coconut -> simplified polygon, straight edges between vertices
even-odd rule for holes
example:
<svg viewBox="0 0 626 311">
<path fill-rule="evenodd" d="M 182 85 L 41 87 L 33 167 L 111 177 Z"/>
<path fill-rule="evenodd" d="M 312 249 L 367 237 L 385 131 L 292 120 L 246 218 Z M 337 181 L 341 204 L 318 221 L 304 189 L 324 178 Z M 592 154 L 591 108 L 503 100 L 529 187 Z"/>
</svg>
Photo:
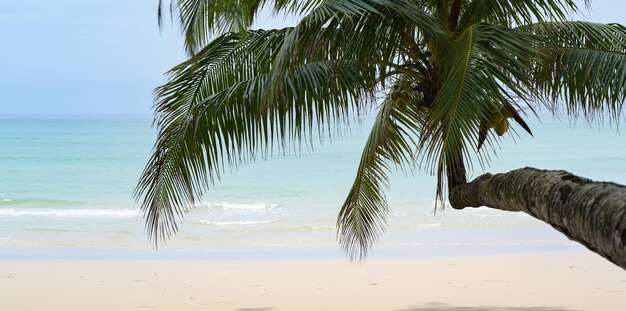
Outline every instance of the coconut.
<svg viewBox="0 0 626 311">
<path fill-rule="evenodd" d="M 501 136 L 508 131 L 510 125 L 509 124 L 508 120 L 505 118 L 503 118 L 500 122 L 496 123 L 495 128 L 494 126 L 495 132 L 499 135 L 497 136 Z"/>
</svg>

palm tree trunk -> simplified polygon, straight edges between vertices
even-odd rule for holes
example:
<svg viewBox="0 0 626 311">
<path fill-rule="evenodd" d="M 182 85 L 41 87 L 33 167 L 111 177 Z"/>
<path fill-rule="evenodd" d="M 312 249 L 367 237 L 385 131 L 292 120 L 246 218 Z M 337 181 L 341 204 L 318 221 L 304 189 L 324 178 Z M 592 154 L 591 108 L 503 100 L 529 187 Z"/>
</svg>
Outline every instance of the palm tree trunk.
<svg viewBox="0 0 626 311">
<path fill-rule="evenodd" d="M 521 211 L 547 223 L 570 238 L 580 243 L 619 266 L 626 269 L 626 186 L 605 182 L 595 182 L 564 171 L 550 171 L 531 168 L 523 168 L 506 173 L 493 175 L 485 174 L 466 184 L 455 187 L 450 193 L 449 199 L 452 206 L 457 209 L 484 206 L 507 211 Z"/>
</svg>

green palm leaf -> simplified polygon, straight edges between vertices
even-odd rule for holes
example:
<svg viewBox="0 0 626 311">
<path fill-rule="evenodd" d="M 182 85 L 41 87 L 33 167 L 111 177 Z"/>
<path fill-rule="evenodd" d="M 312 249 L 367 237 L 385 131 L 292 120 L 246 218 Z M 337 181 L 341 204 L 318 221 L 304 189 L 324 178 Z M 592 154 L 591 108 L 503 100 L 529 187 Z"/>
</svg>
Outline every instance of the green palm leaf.
<svg viewBox="0 0 626 311">
<path fill-rule="evenodd" d="M 592 119 L 596 116 L 602 116 L 603 112 L 607 111 L 616 119 L 620 114 L 626 94 L 626 27 L 616 24 L 601 24 L 585 22 L 553 22 L 534 24 L 523 28 L 542 37 L 544 56 L 534 72 L 535 86 L 540 94 L 547 100 L 551 102 L 553 109 L 558 109 L 561 102 L 565 103 L 565 107 L 570 114 L 575 116 L 581 113 L 588 119 Z"/>
<path fill-rule="evenodd" d="M 383 191 L 388 186 L 387 182 L 390 165 L 406 167 L 413 167 L 415 160 L 414 154 L 417 145 L 414 139 L 418 136 L 425 112 L 424 108 L 417 105 L 400 104 L 391 99 L 389 94 L 380 107 L 371 131 L 363 151 L 356 178 L 339 214 L 337 222 L 338 238 L 344 250 L 351 259 L 364 259 L 368 251 L 384 230 L 388 209 Z M 418 100 L 414 97 L 407 100 L 412 101 Z M 410 89 L 405 81 L 404 88 Z"/>
<path fill-rule="evenodd" d="M 520 25 L 526 25 L 537 22 L 552 21 L 565 21 L 571 13 L 575 13 L 579 11 L 576 1 L 572 0 L 473 0 L 467 5 L 460 22 L 463 29 L 479 22 L 486 22 L 505 26 Z M 590 1 L 584 2 L 588 6 Z"/>
<path fill-rule="evenodd" d="M 203 193 L 219 177 L 224 165 L 235 166 L 253 159 L 260 153 L 267 155 L 276 147 L 284 149 L 287 145 L 307 139 L 314 130 L 323 131 L 324 127 L 348 120 L 348 113 L 360 113 L 371 103 L 372 89 L 354 68 L 355 61 L 328 61 L 310 62 L 295 67 L 281 81 L 286 85 L 280 101 L 268 104 L 264 92 L 269 82 L 273 51 L 277 51 L 290 29 L 249 32 L 244 39 L 233 33 L 218 38 L 190 60 L 175 68 L 171 73 L 171 81 L 157 90 L 156 122 L 159 132 L 154 154 L 145 169 L 137 189 L 137 196 L 144 195 L 143 210 L 147 218 L 148 230 L 155 241 L 166 238 L 177 229 L 177 223 Z"/>
<path fill-rule="evenodd" d="M 225 170 L 277 152 L 298 151 L 302 143 L 312 144 L 313 136 L 334 135 L 328 129 L 345 125 L 373 107 L 377 91 L 386 92 L 364 150 L 354 183 L 337 219 L 338 238 L 343 248 L 352 259 L 363 259 L 384 228 L 388 210 L 384 194 L 390 170 L 395 166 L 411 169 L 418 165 L 438 177 L 437 199 L 444 200 L 446 185 L 450 189 L 464 182 L 475 161 L 486 165 L 490 154 L 478 149 L 485 143 L 493 151 L 499 140 L 491 128 L 501 135 L 509 127 L 493 127 L 495 118 L 510 118 L 530 133 L 523 116 L 544 104 L 555 112 L 563 107 L 573 116 L 581 114 L 590 120 L 608 111 L 615 120 L 621 114 L 626 88 L 626 29 L 620 25 L 568 21 L 569 13 L 579 11 L 574 0 L 275 0 L 176 0 L 171 7 L 179 17 L 190 59 L 170 70 L 168 83 L 156 90 L 155 121 L 158 131 L 154 152 L 136 189 L 136 197 L 142 197 L 148 232 L 155 242 L 165 239 L 177 230 L 178 223 Z M 276 13 L 292 13 L 305 15 L 295 27 L 277 30 L 249 30 L 258 12 L 268 7 Z M 409 100 L 398 100 L 398 90 L 402 90 Z"/>
</svg>

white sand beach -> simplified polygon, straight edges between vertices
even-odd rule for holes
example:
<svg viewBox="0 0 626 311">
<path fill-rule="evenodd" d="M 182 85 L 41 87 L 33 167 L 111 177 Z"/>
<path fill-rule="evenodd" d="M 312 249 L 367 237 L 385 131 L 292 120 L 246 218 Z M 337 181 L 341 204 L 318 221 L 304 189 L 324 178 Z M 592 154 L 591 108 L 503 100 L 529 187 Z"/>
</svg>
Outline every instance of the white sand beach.
<svg viewBox="0 0 626 311">
<path fill-rule="evenodd" d="M 362 264 L 353 264 L 345 260 L 257 261 L 57 261 L 0 261 L 0 310 L 235 310 L 239 311 L 300 310 L 386 310 L 409 311 L 512 311 L 523 310 L 546 311 L 626 310 L 626 272 L 591 252 L 553 252 L 471 257 L 372 260 Z"/>
</svg>

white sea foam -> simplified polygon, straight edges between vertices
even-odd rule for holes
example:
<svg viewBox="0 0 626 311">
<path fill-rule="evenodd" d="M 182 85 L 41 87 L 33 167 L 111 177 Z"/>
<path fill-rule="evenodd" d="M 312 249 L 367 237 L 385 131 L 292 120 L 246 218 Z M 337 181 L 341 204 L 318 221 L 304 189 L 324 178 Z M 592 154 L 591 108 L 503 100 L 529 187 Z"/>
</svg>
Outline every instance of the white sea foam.
<svg viewBox="0 0 626 311">
<path fill-rule="evenodd" d="M 490 211 L 494 209 L 488 207 L 482 206 L 478 207 L 477 208 L 475 207 L 471 209 L 475 211 L 480 210 L 490 210 Z"/>
<path fill-rule="evenodd" d="M 324 225 L 320 226 L 312 226 L 312 229 L 315 230 L 334 230 L 335 228 L 335 226 L 329 226 Z"/>
<path fill-rule="evenodd" d="M 11 208 L 7 209 L 0 209 L 0 216 L 35 216 L 58 217 L 131 217 L 140 215 L 137 210 L 125 209 L 18 209 Z"/>
<path fill-rule="evenodd" d="M 420 224 L 416 226 L 419 228 L 427 228 L 431 229 L 434 228 L 438 228 L 442 227 L 442 224 L 438 223 L 433 223 L 431 224 Z"/>
<path fill-rule="evenodd" d="M 506 216 L 503 214 L 482 214 L 478 216 L 481 218 L 502 218 Z"/>
<path fill-rule="evenodd" d="M 209 203 L 208 206 L 211 207 L 215 207 L 222 208 L 228 210 L 259 210 L 272 209 L 277 207 L 278 205 L 277 204 L 263 203 L 242 204 L 238 203 L 231 203 L 223 202 L 221 203 L 215 204 Z"/>
<path fill-rule="evenodd" d="M 13 199 L 5 198 L 1 201 L 6 202 L 11 202 L 12 200 Z"/>
<path fill-rule="evenodd" d="M 227 226 L 248 225 L 263 224 L 275 222 L 274 220 L 261 220 L 255 221 L 251 220 L 243 221 L 219 221 L 203 220 L 201 221 L 197 221 L 197 223 L 206 224 L 204 225 L 221 226 Z"/>
</svg>

